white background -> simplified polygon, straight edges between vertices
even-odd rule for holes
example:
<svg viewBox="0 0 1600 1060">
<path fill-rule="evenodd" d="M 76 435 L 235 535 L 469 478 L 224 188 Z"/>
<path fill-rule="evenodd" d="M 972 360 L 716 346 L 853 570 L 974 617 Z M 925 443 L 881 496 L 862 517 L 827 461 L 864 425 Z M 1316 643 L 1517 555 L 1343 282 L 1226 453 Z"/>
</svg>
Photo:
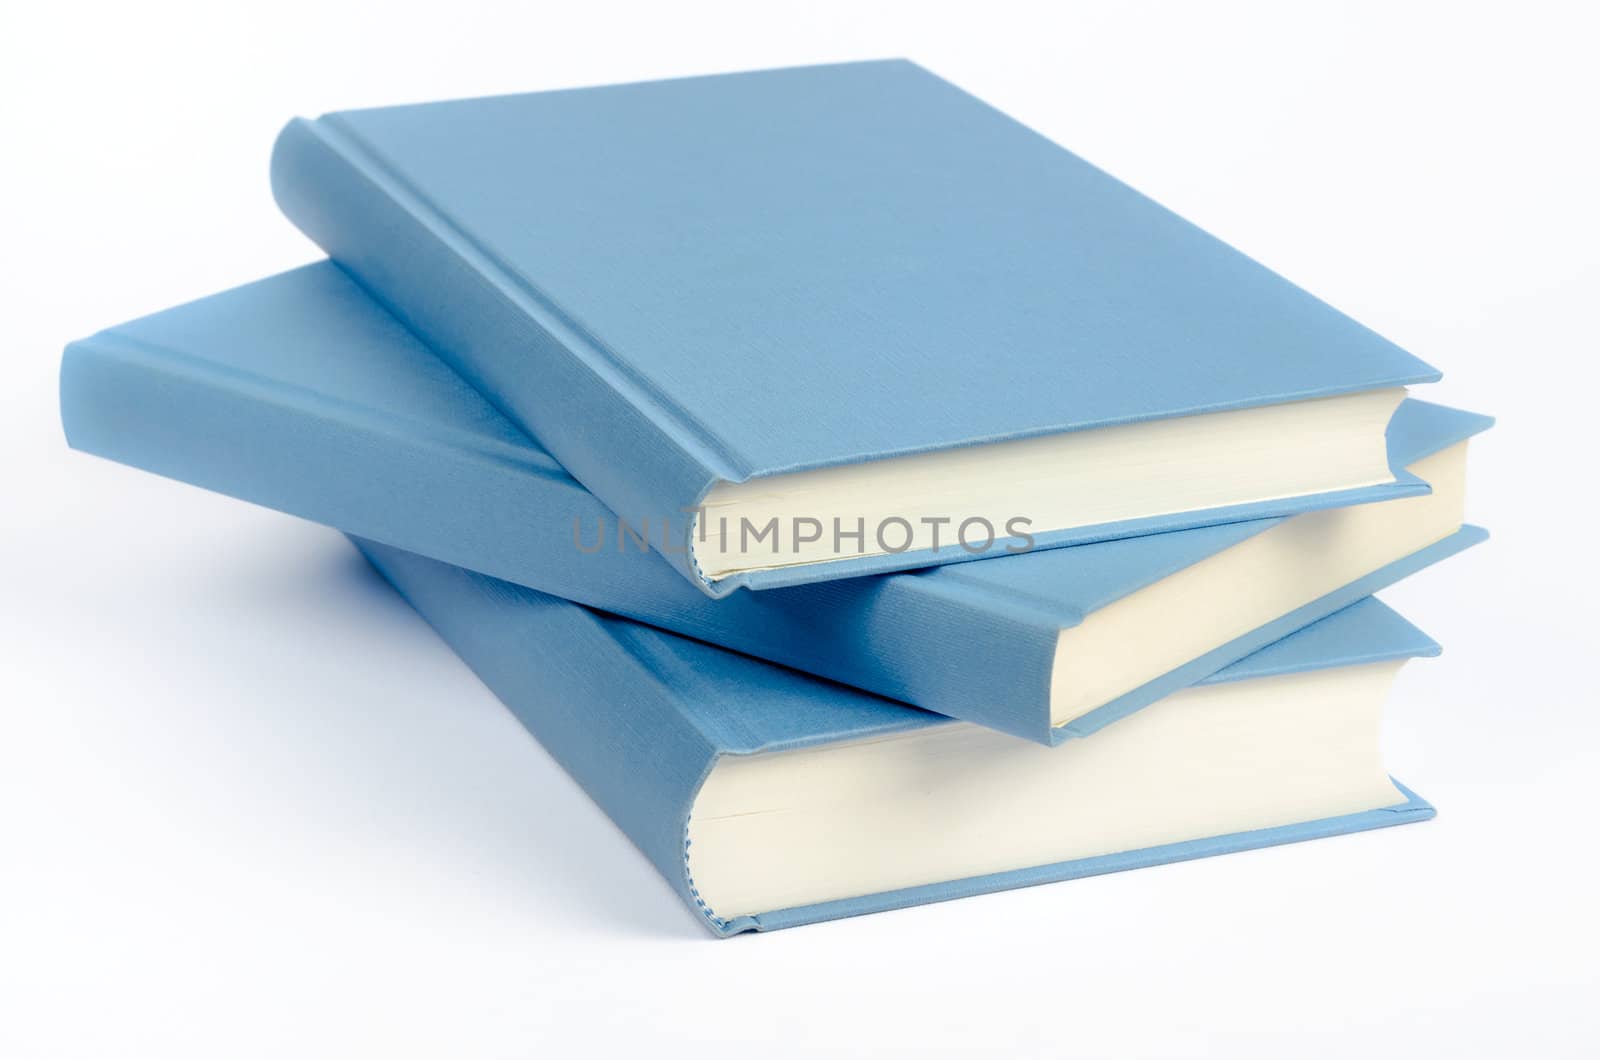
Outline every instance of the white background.
<svg viewBox="0 0 1600 1060">
<path fill-rule="evenodd" d="M 537 4 L 283 3 L 267 5 L 7 4 L 0 29 L 0 263 L 7 380 L 0 392 L 0 1054 L 8 1058 L 562 1055 L 1015 1054 L 1424 1057 L 1596 1055 L 1595 775 L 1600 764 L 1594 520 L 1600 235 L 1595 25 L 1572 9 L 1322 5 L 1005 5 Z M 1447 648 L 1402 674 L 1386 739 L 1393 771 L 1441 807 L 1432 823 L 714 943 L 626 841 L 335 533 L 66 450 L 56 418 L 55 372 L 65 340 L 316 257 L 270 202 L 265 170 L 272 137 L 289 116 L 366 105 L 888 55 L 910 56 L 1098 163 L 1446 370 L 1431 396 L 1500 416 L 1475 449 L 1470 513 L 1495 539 L 1385 594 Z"/>
</svg>

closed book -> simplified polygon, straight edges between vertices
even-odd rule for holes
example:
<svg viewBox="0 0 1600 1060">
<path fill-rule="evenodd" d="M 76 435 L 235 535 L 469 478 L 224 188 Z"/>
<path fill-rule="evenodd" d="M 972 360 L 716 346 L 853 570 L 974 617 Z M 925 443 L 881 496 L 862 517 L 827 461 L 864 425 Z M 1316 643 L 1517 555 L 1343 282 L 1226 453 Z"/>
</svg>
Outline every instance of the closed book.
<svg viewBox="0 0 1600 1060">
<path fill-rule="evenodd" d="M 398 550 L 357 541 L 366 555 L 640 849 L 717 935 L 772 929 L 1009 888 L 1426 819 L 1433 809 L 1387 777 L 1379 753 L 1379 722 L 1387 688 L 1403 659 L 1438 652 L 1433 642 L 1375 600 L 1361 601 L 1090 738 L 1053 750 L 902 705 Z"/>
<path fill-rule="evenodd" d="M 1393 497 L 1416 485 L 1390 471 L 1382 434 L 1407 385 L 1437 379 L 1436 370 L 1082 160 L 910 62 L 889 60 L 336 113 L 287 126 L 273 154 L 273 190 L 287 215 L 609 508 L 638 527 L 679 572 L 710 595 L 828 580 Z"/>
<path fill-rule="evenodd" d="M 1408 399 L 1388 429 L 1391 461 L 1434 483 L 1433 493 L 1411 498 L 986 559 L 981 562 L 708 599 L 681 578 L 551 458 L 335 267 L 323 262 L 122 325 L 72 344 L 64 355 L 60 395 L 67 440 L 75 447 L 419 553 L 1043 743 L 1086 734 L 1485 536 L 1462 522 L 1466 439 L 1491 423 L 1486 417 Z"/>
</svg>

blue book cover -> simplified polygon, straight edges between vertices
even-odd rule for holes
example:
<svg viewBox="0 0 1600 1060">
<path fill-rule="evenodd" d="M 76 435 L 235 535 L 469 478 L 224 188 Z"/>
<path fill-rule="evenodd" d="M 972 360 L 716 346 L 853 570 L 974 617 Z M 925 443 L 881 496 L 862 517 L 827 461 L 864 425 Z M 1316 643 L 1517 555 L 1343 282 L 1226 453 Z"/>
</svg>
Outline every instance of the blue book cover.
<svg viewBox="0 0 1600 1060">
<path fill-rule="evenodd" d="M 1388 440 L 1394 466 L 1427 472 L 1439 488 L 1427 496 L 987 559 L 982 562 L 708 599 L 670 569 L 550 457 L 333 265 L 322 262 L 122 325 L 70 345 L 62 364 L 61 399 L 66 438 L 77 448 L 332 526 L 345 531 L 1033 740 L 1052 743 L 1089 733 L 1484 536 L 1461 524 L 1465 440 L 1489 424 L 1488 418 L 1409 399 L 1394 417 Z"/>
<path fill-rule="evenodd" d="M 1050 547 L 1392 497 L 1415 484 L 1388 474 L 1381 431 L 1405 385 L 1437 379 L 1436 370 L 1082 160 L 910 62 L 886 60 L 345 112 L 290 123 L 273 153 L 273 190 L 287 215 L 615 513 L 663 529 L 649 539 L 681 574 L 712 595 L 963 561 L 1005 549 Z"/>
<path fill-rule="evenodd" d="M 394 549 L 357 540 L 360 549 L 630 838 L 716 935 L 769 930 L 904 906 L 1426 819 L 1433 808 L 1386 777 L 1377 748 L 1382 699 L 1400 659 L 1437 654 L 1437 645 L 1374 599 L 1365 600 L 1263 650 L 1095 738 L 1052 751 Z"/>
</svg>

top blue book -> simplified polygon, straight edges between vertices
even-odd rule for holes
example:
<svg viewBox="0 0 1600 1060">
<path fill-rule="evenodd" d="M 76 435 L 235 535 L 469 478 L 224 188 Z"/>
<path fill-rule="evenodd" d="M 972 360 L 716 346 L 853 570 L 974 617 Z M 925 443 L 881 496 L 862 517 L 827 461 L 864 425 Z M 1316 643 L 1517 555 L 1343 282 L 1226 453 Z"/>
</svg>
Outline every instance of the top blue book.
<svg viewBox="0 0 1600 1060">
<path fill-rule="evenodd" d="M 1393 497 L 1407 486 L 1389 471 L 1383 432 L 1407 385 L 1439 377 L 1429 366 L 1059 146 L 910 62 L 885 60 L 335 113 L 286 127 L 273 154 L 274 192 L 288 216 L 677 568 L 711 594 L 865 574 Z"/>
</svg>

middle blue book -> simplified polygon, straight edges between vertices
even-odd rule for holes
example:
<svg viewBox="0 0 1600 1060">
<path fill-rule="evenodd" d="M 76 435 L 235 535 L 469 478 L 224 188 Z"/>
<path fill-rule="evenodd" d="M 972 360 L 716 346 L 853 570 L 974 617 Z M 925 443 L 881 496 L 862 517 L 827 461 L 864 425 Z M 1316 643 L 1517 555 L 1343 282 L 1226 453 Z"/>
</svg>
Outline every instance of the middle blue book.
<svg viewBox="0 0 1600 1060">
<path fill-rule="evenodd" d="M 1490 425 L 1486 417 L 1413 400 L 1402 403 L 1386 434 L 1391 467 L 1432 485 L 1427 495 L 1021 554 L 911 572 L 707 598 L 551 458 L 334 266 L 323 262 L 103 331 L 68 347 L 62 365 L 61 410 L 69 443 L 79 449 L 301 516 L 357 535 L 1042 743 L 1085 735 L 1486 536 L 1463 522 L 1466 439 Z"/>
</svg>

